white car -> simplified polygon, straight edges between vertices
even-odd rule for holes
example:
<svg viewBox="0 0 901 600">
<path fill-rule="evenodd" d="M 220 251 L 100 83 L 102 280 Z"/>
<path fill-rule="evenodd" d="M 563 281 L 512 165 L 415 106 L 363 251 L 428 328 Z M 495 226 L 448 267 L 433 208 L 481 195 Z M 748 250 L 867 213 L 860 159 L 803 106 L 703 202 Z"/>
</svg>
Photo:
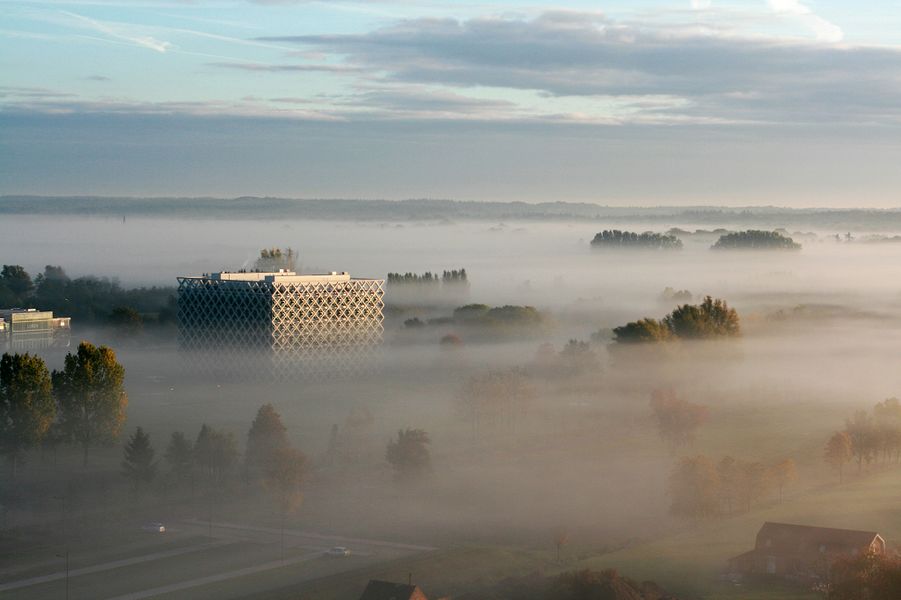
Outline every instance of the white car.
<svg viewBox="0 0 901 600">
<path fill-rule="evenodd" d="M 345 557 L 350 556 L 351 552 L 348 548 L 340 546 L 336 546 L 328 550 L 325 554 L 330 557 Z"/>
<path fill-rule="evenodd" d="M 142 531 L 146 532 L 157 533 L 164 533 L 166 530 L 165 526 L 161 523 L 157 522 L 150 522 L 152 523 L 147 523 L 142 526 Z"/>
</svg>

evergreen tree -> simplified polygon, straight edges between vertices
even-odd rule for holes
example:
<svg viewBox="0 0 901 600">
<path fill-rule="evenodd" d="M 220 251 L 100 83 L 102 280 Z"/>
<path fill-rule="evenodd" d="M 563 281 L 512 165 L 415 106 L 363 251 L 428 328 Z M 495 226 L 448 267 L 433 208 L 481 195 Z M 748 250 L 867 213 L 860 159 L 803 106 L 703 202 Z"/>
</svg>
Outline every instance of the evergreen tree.
<svg viewBox="0 0 901 600">
<path fill-rule="evenodd" d="M 123 474 L 131 481 L 134 489 L 140 489 L 143 485 L 152 483 L 156 475 L 155 452 L 151 444 L 150 436 L 139 426 L 124 447 L 124 459 L 122 463 Z"/>
<path fill-rule="evenodd" d="M 172 432 L 169 443 L 164 454 L 164 458 L 169 466 L 170 470 L 179 482 L 190 476 L 193 468 L 193 450 L 192 445 L 182 432 Z"/>
<path fill-rule="evenodd" d="M 286 429 L 282 422 L 280 414 L 268 403 L 260 407 L 248 433 L 245 460 L 245 465 L 247 476 L 252 479 L 259 477 L 262 471 L 266 469 L 277 453 L 290 446 L 287 438 Z"/>
</svg>

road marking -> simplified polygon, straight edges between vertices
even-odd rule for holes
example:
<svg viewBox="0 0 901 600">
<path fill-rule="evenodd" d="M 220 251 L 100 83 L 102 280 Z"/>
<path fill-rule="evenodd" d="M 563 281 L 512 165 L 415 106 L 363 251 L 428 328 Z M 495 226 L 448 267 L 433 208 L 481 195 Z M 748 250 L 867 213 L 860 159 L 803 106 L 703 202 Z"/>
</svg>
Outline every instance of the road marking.
<svg viewBox="0 0 901 600">
<path fill-rule="evenodd" d="M 70 578 L 119 568 L 200 551 L 215 547 L 235 543 L 231 541 L 222 541 L 214 543 L 192 546 L 154 553 L 77 569 L 71 569 L 68 574 Z M 51 574 L 0 584 L 0 592 L 3 592 L 64 579 L 68 576 L 65 570 Z"/>
<path fill-rule="evenodd" d="M 285 529 L 283 533 L 287 535 L 339 542 L 387 547 L 400 549 L 422 551 L 435 551 L 436 547 L 418 545 L 396 542 L 385 541 L 362 538 L 353 538 L 334 535 L 329 535 L 299 530 Z M 276 534 L 280 534 L 281 530 L 277 528 L 258 527 L 228 523 L 215 523 L 211 526 L 219 528 L 253 531 Z M 208 521 L 190 519 L 183 522 L 197 525 L 209 526 Z"/>
<path fill-rule="evenodd" d="M 219 582 L 277 568 L 293 565 L 321 558 L 320 554 L 315 554 L 293 559 L 275 561 L 224 573 L 172 584 L 115 597 L 108 600 L 140 600 L 151 597 Z"/>
</svg>

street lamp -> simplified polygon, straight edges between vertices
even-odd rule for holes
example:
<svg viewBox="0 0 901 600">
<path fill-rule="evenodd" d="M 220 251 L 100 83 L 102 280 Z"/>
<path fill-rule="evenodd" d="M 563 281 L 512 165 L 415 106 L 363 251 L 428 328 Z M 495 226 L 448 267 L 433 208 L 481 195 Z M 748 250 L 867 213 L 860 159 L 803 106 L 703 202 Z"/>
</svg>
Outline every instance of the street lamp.
<svg viewBox="0 0 901 600">
<path fill-rule="evenodd" d="M 70 573 L 69 564 L 69 552 L 70 551 L 66 550 L 65 555 L 57 554 L 56 556 L 61 558 L 65 557 L 65 596 L 66 600 L 69 600 L 69 571 Z"/>
</svg>

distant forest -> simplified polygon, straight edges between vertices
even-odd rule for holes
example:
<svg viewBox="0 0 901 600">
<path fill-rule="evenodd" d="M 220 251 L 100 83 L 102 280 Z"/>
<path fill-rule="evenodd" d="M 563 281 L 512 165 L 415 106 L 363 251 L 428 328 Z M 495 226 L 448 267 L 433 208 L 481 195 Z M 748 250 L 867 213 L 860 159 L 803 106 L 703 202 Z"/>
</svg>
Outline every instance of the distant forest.
<svg viewBox="0 0 901 600">
<path fill-rule="evenodd" d="M 41 214 L 127 217 L 132 216 L 195 218 L 228 218 L 350 220 L 358 221 L 375 220 L 409 221 L 414 220 L 566 220 L 661 223 L 669 225 L 676 222 L 704 225 L 733 225 L 766 229 L 806 226 L 843 232 L 848 230 L 895 231 L 901 229 L 901 209 L 798 209 L 771 207 L 616 207 L 588 203 L 550 202 L 536 203 L 514 202 L 484 202 L 420 199 L 401 200 L 317 199 L 296 199 L 265 197 L 213 198 L 148 198 L 64 196 L 54 197 L 0 195 L 0 215 L 25 214 Z"/>
</svg>

